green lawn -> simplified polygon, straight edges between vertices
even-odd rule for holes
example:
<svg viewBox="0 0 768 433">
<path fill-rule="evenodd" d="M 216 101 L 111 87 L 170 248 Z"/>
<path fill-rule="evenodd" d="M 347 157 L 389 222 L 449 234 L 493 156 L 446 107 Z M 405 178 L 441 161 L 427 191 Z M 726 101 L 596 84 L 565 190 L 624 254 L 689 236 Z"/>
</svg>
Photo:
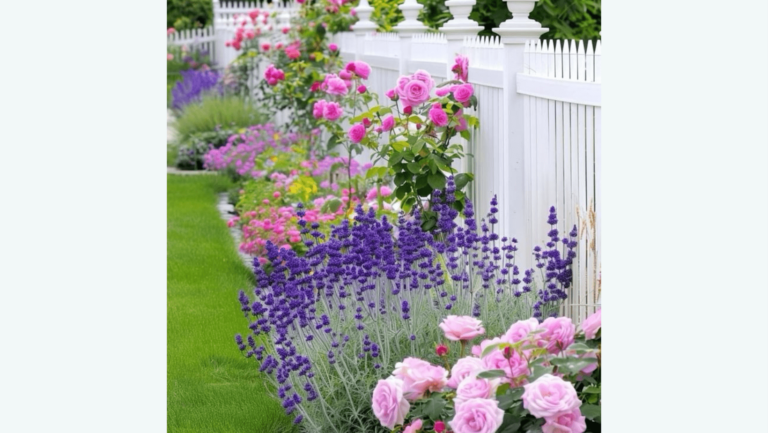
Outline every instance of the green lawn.
<svg viewBox="0 0 768 433">
<path fill-rule="evenodd" d="M 237 332 L 247 331 L 246 322 L 239 310 L 237 295 L 239 289 L 250 290 L 253 286 L 253 275 L 240 261 L 225 223 L 220 217 L 216 208 L 216 193 L 227 190 L 229 180 L 219 175 L 189 176 L 167 175 L 167 301 L 168 315 L 167 338 L 168 432 L 281 432 L 291 430 L 291 418 L 285 415 L 279 403 L 270 397 L 258 372 L 258 364 L 252 359 L 243 358 L 235 345 L 233 336 Z"/>
</svg>

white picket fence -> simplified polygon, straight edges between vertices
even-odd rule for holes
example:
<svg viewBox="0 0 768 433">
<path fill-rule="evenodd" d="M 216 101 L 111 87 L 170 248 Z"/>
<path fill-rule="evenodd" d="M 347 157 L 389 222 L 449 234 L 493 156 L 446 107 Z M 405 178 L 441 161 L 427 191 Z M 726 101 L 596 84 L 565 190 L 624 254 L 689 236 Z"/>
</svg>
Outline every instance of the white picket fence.
<svg viewBox="0 0 768 433">
<path fill-rule="evenodd" d="M 225 67 L 238 57 L 240 52 L 231 47 L 225 46 L 225 42 L 234 38 L 236 28 L 245 20 L 245 29 L 261 30 L 261 35 L 257 38 L 259 43 L 266 42 L 273 44 L 284 39 L 280 29 L 290 24 L 290 18 L 298 12 L 300 5 L 293 1 L 268 3 L 264 1 L 229 1 L 213 0 L 213 24 L 201 29 L 180 31 L 168 36 L 167 43 L 171 45 L 185 45 L 192 49 L 204 50 L 208 52 L 215 68 L 220 69 Z M 247 18 L 247 14 L 254 9 L 268 12 L 269 16 L 260 18 L 255 25 Z"/>
<path fill-rule="evenodd" d="M 359 19 L 352 32 L 333 35 L 333 42 L 338 45 L 344 61 L 361 60 L 372 66 L 367 88 L 379 95 L 381 103 L 386 103 L 384 93 L 395 86 L 398 76 L 424 69 L 438 82 L 454 78 L 451 69 L 456 54 L 465 54 L 469 60 L 469 81 L 473 84 L 479 103 L 476 113 L 481 126 L 464 145 L 470 155 L 460 162 L 460 170 L 475 174 L 469 193 L 475 204 L 477 217 L 482 218 L 488 213 L 492 196 L 498 196 L 500 214 L 499 234 L 516 237 L 518 241 L 517 263 L 524 269 L 535 265 L 531 252 L 535 245 L 545 247 L 549 227 L 546 223 L 550 206 L 556 206 L 561 238 L 575 225 L 579 228 L 579 244 L 574 271 L 574 285 L 561 313 L 580 321 L 597 308 L 600 290 L 601 236 L 601 43 L 574 41 L 541 41 L 537 38 L 547 30 L 520 12 L 494 30 L 500 37 L 477 37 L 480 28 L 467 19 L 470 9 L 463 5 L 448 5 L 454 17 L 437 33 L 429 33 L 416 18 L 421 7 L 413 0 L 406 0 L 399 6 L 406 18 L 390 33 L 374 33 L 376 26 L 369 19 L 373 10 L 366 0 L 361 0 L 356 9 Z M 226 66 L 238 53 L 223 44 L 232 37 L 237 22 L 234 16 L 264 5 L 214 1 L 214 58 L 220 67 Z M 277 6 L 280 12 L 271 24 L 274 29 L 287 24 L 299 5 Z M 186 35 L 173 42 L 190 40 Z M 360 159 L 370 160 L 366 152 Z M 280 120 L 289 114 L 279 113 Z"/>
<path fill-rule="evenodd" d="M 423 68 L 439 82 L 454 77 L 450 71 L 456 54 L 465 54 L 469 60 L 469 81 L 473 84 L 479 104 L 476 114 L 481 124 L 466 147 L 471 156 L 461 163 L 463 169 L 476 174 L 470 193 L 475 203 L 478 217 L 484 217 L 489 210 L 492 197 L 497 195 L 501 214 L 498 232 L 516 237 L 519 242 L 519 263 L 527 268 L 534 265 L 533 257 L 527 253 L 535 246 L 545 247 L 550 229 L 547 222 L 550 207 L 555 206 L 558 214 L 560 237 L 568 233 L 575 224 L 578 228 L 579 244 L 574 270 L 574 284 L 562 312 L 578 321 L 597 309 L 600 287 L 600 205 L 601 115 L 600 88 L 601 46 L 579 41 L 564 41 L 539 41 L 537 37 L 545 30 L 531 31 L 530 21 L 494 29 L 501 37 L 477 37 L 477 30 L 462 33 L 454 28 L 444 33 L 430 33 L 413 30 L 385 34 L 360 31 L 333 36 L 345 61 L 362 60 L 372 67 L 367 87 L 382 97 L 386 91 L 394 87 L 398 76 Z"/>
</svg>

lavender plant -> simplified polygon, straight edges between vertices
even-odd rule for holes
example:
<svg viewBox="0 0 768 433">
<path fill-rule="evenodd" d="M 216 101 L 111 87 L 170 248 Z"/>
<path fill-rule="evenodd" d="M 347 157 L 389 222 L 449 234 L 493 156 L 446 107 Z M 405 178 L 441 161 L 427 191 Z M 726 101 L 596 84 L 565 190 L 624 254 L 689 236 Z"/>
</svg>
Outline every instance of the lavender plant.
<svg viewBox="0 0 768 433">
<path fill-rule="evenodd" d="M 173 109 L 180 110 L 185 106 L 193 102 L 201 100 L 203 94 L 215 88 L 219 79 L 218 73 L 214 71 L 201 71 L 191 69 L 180 72 L 182 80 L 177 82 L 172 91 Z"/>
<path fill-rule="evenodd" d="M 456 188 L 453 178 L 449 177 L 444 191 L 433 191 L 432 210 L 439 216 L 436 230 L 423 232 L 417 209 L 407 216 L 402 213 L 394 225 L 385 216 L 378 220 L 358 206 L 354 223 L 347 220 L 332 228 L 327 240 L 317 223 L 308 224 L 302 217 L 299 223 L 308 252 L 300 258 L 294 251 L 267 244 L 267 264 L 253 263 L 257 283 L 253 299 L 241 290 L 239 300 L 251 332 L 245 339 L 239 334 L 234 339 L 246 357 L 255 359 L 276 389 L 285 411 L 308 431 L 326 432 L 385 431 L 370 410 L 371 391 L 377 380 L 386 377 L 403 358 L 413 356 L 430 359 L 435 344 L 444 338 L 437 325 L 448 315 L 471 315 L 482 320 L 489 335 L 499 335 L 517 320 L 555 314 L 572 281 L 571 267 L 576 247 L 575 230 L 561 240 L 558 230 L 555 209 L 551 208 L 549 243 L 533 252 L 544 284 L 535 282 L 534 269 L 521 270 L 516 263 L 517 240 L 497 235 L 494 228 L 498 223 L 496 197 L 486 218 L 477 223 L 471 201 L 464 200 L 463 227 L 455 222 L 460 214 L 454 207 Z M 267 335 L 271 344 L 256 344 Z M 297 214 L 304 216 L 301 203 Z"/>
</svg>

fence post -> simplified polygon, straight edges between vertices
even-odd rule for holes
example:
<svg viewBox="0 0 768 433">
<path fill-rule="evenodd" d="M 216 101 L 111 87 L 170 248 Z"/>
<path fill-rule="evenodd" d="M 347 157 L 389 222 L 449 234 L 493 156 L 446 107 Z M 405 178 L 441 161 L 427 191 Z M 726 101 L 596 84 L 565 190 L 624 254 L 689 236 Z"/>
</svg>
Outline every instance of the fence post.
<svg viewBox="0 0 768 433">
<path fill-rule="evenodd" d="M 407 65 L 411 55 L 411 50 L 414 34 L 424 33 L 428 28 L 417 19 L 419 13 L 423 6 L 417 3 L 416 0 L 406 0 L 398 7 L 402 12 L 405 19 L 393 28 L 399 34 L 400 40 L 400 46 L 399 71 L 400 75 L 404 75 L 408 73 L 407 69 Z"/>
<path fill-rule="evenodd" d="M 503 184 L 509 187 L 506 202 L 500 203 L 500 212 L 504 219 L 510 222 L 504 225 L 509 228 L 509 235 L 518 238 L 518 254 L 516 258 L 521 269 L 532 267 L 531 251 L 533 247 L 532 240 L 536 234 L 530 233 L 530 203 L 526 203 L 526 181 L 530 168 L 525 165 L 526 156 L 524 136 L 525 126 L 524 122 L 525 114 L 524 96 L 517 93 L 516 82 L 516 74 L 524 72 L 524 56 L 525 42 L 532 39 L 537 39 L 548 30 L 535 21 L 528 18 L 528 14 L 532 11 L 537 0 L 523 1 L 513 1 L 505 0 L 513 17 L 492 30 L 499 35 L 504 46 L 503 82 L 504 112 L 506 123 L 503 133 L 503 140 L 506 156 L 503 162 L 505 169 L 500 173 Z M 534 190 L 530 194 L 537 194 Z"/>
<path fill-rule="evenodd" d="M 351 27 L 355 35 L 355 60 L 359 60 L 364 50 L 364 45 L 365 35 L 371 32 L 375 32 L 378 26 L 370 20 L 370 16 L 374 9 L 370 5 L 367 0 L 360 0 L 359 4 L 355 9 L 356 13 L 359 18 L 358 22 Z"/>
<path fill-rule="evenodd" d="M 213 0 L 213 17 L 212 17 L 214 37 L 214 50 L 212 59 L 217 69 L 224 69 L 227 65 L 225 59 L 225 43 L 227 38 L 225 33 L 223 19 L 221 15 L 221 4 L 220 0 Z"/>
</svg>

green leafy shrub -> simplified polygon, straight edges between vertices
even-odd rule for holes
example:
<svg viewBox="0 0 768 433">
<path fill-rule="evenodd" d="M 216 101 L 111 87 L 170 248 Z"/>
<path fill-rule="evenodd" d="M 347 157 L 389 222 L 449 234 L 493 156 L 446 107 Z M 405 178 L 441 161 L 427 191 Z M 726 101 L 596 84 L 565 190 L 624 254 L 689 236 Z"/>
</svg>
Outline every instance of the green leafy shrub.
<svg viewBox="0 0 768 433">
<path fill-rule="evenodd" d="M 601 7 L 600 0 L 539 0 L 529 17 L 539 22 L 544 26 L 550 30 L 542 35 L 541 39 L 599 39 L 601 26 Z M 478 0 L 469 17 L 485 28 L 480 35 L 495 35 L 492 29 L 497 27 L 512 16 L 503 0 Z"/>
<path fill-rule="evenodd" d="M 205 27 L 206 25 L 210 24 L 213 13 L 211 0 L 167 0 L 167 28 L 173 27 L 177 30 L 182 30 Z"/>
</svg>

